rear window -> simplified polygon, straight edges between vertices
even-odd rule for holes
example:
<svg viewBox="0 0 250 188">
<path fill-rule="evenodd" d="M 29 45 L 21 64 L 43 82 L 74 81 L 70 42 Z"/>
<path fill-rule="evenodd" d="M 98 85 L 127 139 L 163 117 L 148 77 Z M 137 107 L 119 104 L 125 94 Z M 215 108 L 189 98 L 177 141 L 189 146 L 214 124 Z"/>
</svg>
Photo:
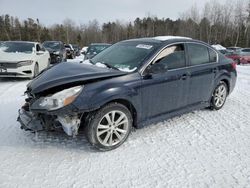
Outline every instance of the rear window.
<svg viewBox="0 0 250 188">
<path fill-rule="evenodd" d="M 210 55 L 208 51 L 208 49 L 207 47 L 203 45 L 190 43 L 189 45 L 188 43 L 188 52 L 190 60 L 190 62 L 191 66 L 205 64 L 210 62 Z M 211 54 L 211 58 L 214 58 L 212 52 Z"/>
<path fill-rule="evenodd" d="M 250 55 L 250 49 L 242 49 L 240 54 L 243 55 Z"/>
<path fill-rule="evenodd" d="M 250 49 L 243 49 L 242 52 L 250 52 Z"/>
<path fill-rule="evenodd" d="M 57 42 L 44 42 L 43 45 L 45 48 L 48 48 L 56 50 L 61 48 L 61 43 Z"/>
</svg>

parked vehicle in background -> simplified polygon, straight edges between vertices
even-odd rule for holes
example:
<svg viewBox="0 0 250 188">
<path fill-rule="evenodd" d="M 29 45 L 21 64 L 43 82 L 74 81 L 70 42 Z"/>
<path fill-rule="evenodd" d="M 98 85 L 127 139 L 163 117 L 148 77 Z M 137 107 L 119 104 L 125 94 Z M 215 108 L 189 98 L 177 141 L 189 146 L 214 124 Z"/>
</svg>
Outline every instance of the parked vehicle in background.
<svg viewBox="0 0 250 188">
<path fill-rule="evenodd" d="M 240 54 L 239 57 L 240 55 L 239 64 L 250 64 L 250 48 L 245 48 L 241 49 L 241 50 L 239 54 Z"/>
<path fill-rule="evenodd" d="M 241 56 L 240 58 L 241 48 L 239 47 L 230 47 L 226 48 L 218 44 L 216 45 L 212 45 L 212 47 L 213 47 L 217 50 L 219 51 L 227 57 L 233 60 L 238 64 L 240 64 L 240 60 Z"/>
<path fill-rule="evenodd" d="M 217 50 L 221 53 L 226 56 L 228 56 L 232 54 L 232 52 L 233 51 L 229 50 L 223 46 L 219 44 L 215 44 L 217 45 L 211 45 L 213 48 Z"/>
<path fill-rule="evenodd" d="M 49 69 L 27 85 L 27 97 L 25 105 L 20 109 L 18 120 L 21 124 L 21 128 L 32 131 L 63 129 L 69 136 L 76 136 L 80 126 L 84 126 L 87 138 L 92 145 L 101 150 L 111 150 L 120 146 L 128 137 L 133 127 L 139 128 L 151 123 L 161 121 L 176 115 L 180 115 L 193 110 L 209 107 L 217 111 L 222 108 L 229 94 L 233 91 L 236 81 L 236 63 L 226 57 L 207 44 L 203 42 L 183 37 L 166 36 L 162 37 L 145 38 L 122 41 L 113 45 L 100 53 L 93 58 L 80 64 L 61 63 Z"/>
<path fill-rule="evenodd" d="M 85 46 L 81 49 L 81 54 L 84 54 L 82 55 L 86 54 L 88 48 L 89 47 Z"/>
<path fill-rule="evenodd" d="M 225 50 L 227 49 L 223 46 L 219 44 L 214 44 L 216 45 L 211 45 L 214 49 L 219 50 Z"/>
<path fill-rule="evenodd" d="M 74 44 L 72 46 L 74 50 L 75 56 L 79 56 L 81 54 L 80 51 L 81 50 L 79 46 Z"/>
<path fill-rule="evenodd" d="M 222 50 L 218 50 L 218 51 L 227 57 L 232 55 L 233 52 L 226 49 Z"/>
<path fill-rule="evenodd" d="M 74 59 L 75 55 L 74 49 L 72 45 L 70 44 L 65 44 L 66 54 L 67 59 Z"/>
<path fill-rule="evenodd" d="M 101 52 L 107 48 L 111 46 L 111 44 L 103 43 L 93 43 L 91 44 L 90 44 L 88 48 L 84 57 L 84 60 L 88 59 L 92 59 L 93 57 Z"/>
<path fill-rule="evenodd" d="M 235 52 L 238 52 L 243 48 L 239 47 L 227 47 L 227 49 Z"/>
<path fill-rule="evenodd" d="M 0 44 L 0 77 L 25 77 L 32 78 L 36 77 L 39 73 L 40 72 L 49 66 L 50 58 L 49 52 L 39 43 L 35 42 L 21 41 L 5 41 Z"/>
<path fill-rule="evenodd" d="M 240 56 L 236 54 L 238 53 L 232 50 L 230 50 L 226 48 L 219 44 L 216 45 L 212 45 L 213 48 L 217 50 L 228 58 L 232 59 L 233 60 L 238 64 L 239 64 L 239 62 Z"/>
<path fill-rule="evenodd" d="M 240 64 L 241 55 L 241 51 L 239 50 L 235 51 L 230 51 L 230 54 L 227 55 L 227 57 L 233 60 L 238 64 Z"/>
<path fill-rule="evenodd" d="M 49 51 L 50 55 L 50 62 L 51 64 L 58 63 L 63 62 L 61 61 L 66 61 L 66 52 L 63 42 L 59 41 L 46 41 L 42 44 L 43 46 L 43 47 Z"/>
</svg>

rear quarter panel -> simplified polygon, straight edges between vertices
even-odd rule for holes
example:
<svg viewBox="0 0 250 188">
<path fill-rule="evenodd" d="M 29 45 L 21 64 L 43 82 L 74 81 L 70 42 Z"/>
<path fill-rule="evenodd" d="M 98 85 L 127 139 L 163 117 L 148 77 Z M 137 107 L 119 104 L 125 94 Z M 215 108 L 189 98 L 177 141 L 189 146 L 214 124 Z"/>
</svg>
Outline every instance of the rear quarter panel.
<svg viewBox="0 0 250 188">
<path fill-rule="evenodd" d="M 233 90 L 234 88 L 236 83 L 237 73 L 236 69 L 233 66 L 233 65 L 235 62 L 231 59 L 225 57 L 221 55 L 219 56 L 218 71 L 219 69 L 217 76 L 216 74 L 215 84 L 215 88 L 218 85 L 221 80 L 226 80 L 229 88 L 229 95 Z"/>
</svg>

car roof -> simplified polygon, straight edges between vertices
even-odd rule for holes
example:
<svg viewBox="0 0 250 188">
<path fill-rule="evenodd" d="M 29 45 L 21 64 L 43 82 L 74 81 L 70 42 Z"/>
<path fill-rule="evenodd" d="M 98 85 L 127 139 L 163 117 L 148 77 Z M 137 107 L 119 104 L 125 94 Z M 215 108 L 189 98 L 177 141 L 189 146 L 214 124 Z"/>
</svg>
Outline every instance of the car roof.
<svg viewBox="0 0 250 188">
<path fill-rule="evenodd" d="M 210 45 L 202 41 L 193 39 L 188 37 L 176 36 L 159 36 L 155 37 L 151 37 L 141 38 L 131 39 L 123 41 L 121 42 L 131 42 L 129 41 L 145 43 L 157 44 L 161 46 L 164 46 L 172 43 L 185 42 L 193 42 L 201 44 L 208 46 L 210 46 Z"/>
<path fill-rule="evenodd" d="M 125 40 L 128 41 L 139 41 L 158 43 L 163 43 L 168 41 L 179 40 L 193 40 L 192 38 L 179 36 L 157 36 L 155 37 L 150 37 L 140 38 Z"/>
<path fill-rule="evenodd" d="M 42 43 L 48 42 L 52 42 L 63 43 L 62 41 L 45 41 Z"/>
<path fill-rule="evenodd" d="M 1 41 L 4 42 L 9 42 L 22 43 L 27 43 L 38 44 L 39 42 L 25 41 Z"/>
</svg>

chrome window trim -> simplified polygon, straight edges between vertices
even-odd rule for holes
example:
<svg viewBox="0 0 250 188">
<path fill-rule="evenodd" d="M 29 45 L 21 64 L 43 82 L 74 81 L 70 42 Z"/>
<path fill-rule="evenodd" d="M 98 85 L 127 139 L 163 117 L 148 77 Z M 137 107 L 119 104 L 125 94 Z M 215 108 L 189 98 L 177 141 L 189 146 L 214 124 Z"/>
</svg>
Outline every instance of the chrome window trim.
<svg viewBox="0 0 250 188">
<path fill-rule="evenodd" d="M 219 59 L 219 55 L 217 51 L 208 45 L 194 41 L 187 41 L 183 42 L 177 42 L 169 44 L 165 46 L 144 65 L 142 67 L 139 71 L 140 75 L 143 76 L 144 74 L 144 72 L 149 65 L 153 62 L 160 53 L 168 47 L 173 45 L 180 44 L 187 44 L 191 43 L 205 46 L 206 47 L 209 49 L 210 49 L 216 53 L 217 58 L 215 62 L 211 62 L 197 65 L 187 65 L 186 63 L 186 66 L 181 68 L 179 68 L 168 70 L 169 71 L 173 71 L 187 68 L 191 68 L 193 67 L 209 65 L 218 63 Z"/>
</svg>

